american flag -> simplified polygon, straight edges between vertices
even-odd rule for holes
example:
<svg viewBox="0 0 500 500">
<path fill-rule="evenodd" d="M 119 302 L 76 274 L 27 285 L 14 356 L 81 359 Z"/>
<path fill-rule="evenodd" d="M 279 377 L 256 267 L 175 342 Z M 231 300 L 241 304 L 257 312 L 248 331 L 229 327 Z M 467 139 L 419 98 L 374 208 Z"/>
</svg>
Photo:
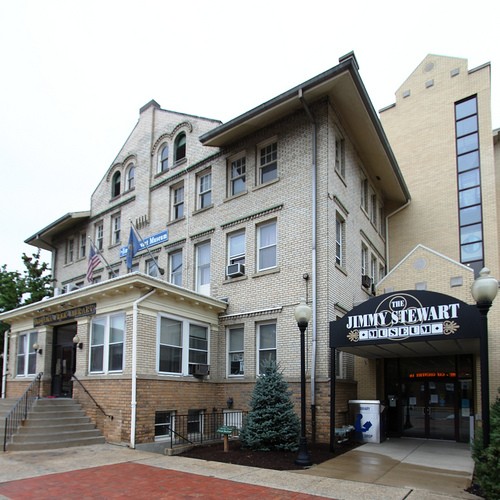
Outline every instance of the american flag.
<svg viewBox="0 0 500 500">
<path fill-rule="evenodd" d="M 93 283 L 93 273 L 96 268 L 100 263 L 100 258 L 98 254 L 99 253 L 96 253 L 94 245 L 91 242 L 88 263 L 88 265 L 86 277 L 89 283 Z"/>
</svg>

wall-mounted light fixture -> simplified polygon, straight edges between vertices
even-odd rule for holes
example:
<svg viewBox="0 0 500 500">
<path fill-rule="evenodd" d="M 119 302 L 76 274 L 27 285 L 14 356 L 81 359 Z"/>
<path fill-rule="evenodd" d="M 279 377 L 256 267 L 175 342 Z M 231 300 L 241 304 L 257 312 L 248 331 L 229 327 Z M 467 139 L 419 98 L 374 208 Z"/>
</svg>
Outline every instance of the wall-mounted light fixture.
<svg viewBox="0 0 500 500">
<path fill-rule="evenodd" d="M 43 351 L 39 344 L 38 343 L 34 343 L 32 347 L 33 347 L 34 351 L 39 354 L 42 355 Z"/>
<path fill-rule="evenodd" d="M 233 407 L 234 401 L 232 397 L 229 397 L 226 402 L 227 404 L 228 409 L 234 408 Z"/>
<path fill-rule="evenodd" d="M 78 334 L 76 334 L 73 338 L 73 342 L 80 350 L 83 349 L 83 344 L 80 340 L 80 338 Z"/>
</svg>

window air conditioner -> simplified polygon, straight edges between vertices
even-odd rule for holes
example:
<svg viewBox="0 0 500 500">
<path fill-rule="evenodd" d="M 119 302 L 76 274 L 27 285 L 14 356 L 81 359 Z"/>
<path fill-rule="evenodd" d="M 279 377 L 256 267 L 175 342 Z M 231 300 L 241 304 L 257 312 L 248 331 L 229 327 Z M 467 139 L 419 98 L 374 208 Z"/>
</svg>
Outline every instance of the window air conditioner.
<svg viewBox="0 0 500 500">
<path fill-rule="evenodd" d="M 362 275 L 362 286 L 365 288 L 370 289 L 371 287 L 372 281 L 370 276 L 366 275 Z"/>
<path fill-rule="evenodd" d="M 195 376 L 205 376 L 209 375 L 210 371 L 210 366 L 207 364 L 197 364 L 193 365 L 193 373 L 191 373 Z"/>
<path fill-rule="evenodd" d="M 231 278 L 241 276 L 245 274 L 245 268 L 244 264 L 238 263 L 234 264 L 231 264 L 227 266 L 227 276 Z"/>
</svg>

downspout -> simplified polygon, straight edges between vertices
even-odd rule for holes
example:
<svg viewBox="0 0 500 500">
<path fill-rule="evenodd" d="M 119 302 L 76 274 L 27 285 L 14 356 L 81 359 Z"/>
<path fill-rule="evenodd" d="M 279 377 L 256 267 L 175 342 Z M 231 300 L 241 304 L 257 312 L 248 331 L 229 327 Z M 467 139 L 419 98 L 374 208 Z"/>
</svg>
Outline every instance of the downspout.
<svg viewBox="0 0 500 500">
<path fill-rule="evenodd" d="M 311 413 L 312 441 L 315 442 L 316 432 L 316 416 L 315 393 L 316 366 L 317 336 L 317 191 L 316 187 L 317 181 L 317 125 L 315 119 L 308 106 L 304 98 L 302 89 L 299 89 L 298 96 L 302 104 L 307 115 L 313 126 L 312 131 L 312 187 L 311 191 L 312 215 L 311 219 L 312 225 L 312 324 L 312 342 L 311 365 Z"/>
<path fill-rule="evenodd" d="M 411 199 L 407 199 L 409 200 L 403 205 L 391 213 L 386 216 L 385 221 L 386 230 L 385 234 L 386 262 L 386 273 L 390 272 L 389 271 L 389 218 L 395 215 L 409 206 L 411 202 Z"/>
<path fill-rule="evenodd" d="M 132 355 L 132 373 L 131 396 L 131 419 L 130 442 L 130 448 L 135 449 L 136 418 L 137 398 L 137 344 L 138 322 L 138 307 L 141 302 L 155 293 L 157 289 L 152 289 L 133 303 L 133 310 Z"/>
<path fill-rule="evenodd" d="M 5 400 L 6 394 L 6 379 L 8 371 L 8 345 L 10 334 L 10 329 L 4 333 L 4 343 L 3 358 L 3 362 L 1 392 L 1 398 Z"/>
</svg>

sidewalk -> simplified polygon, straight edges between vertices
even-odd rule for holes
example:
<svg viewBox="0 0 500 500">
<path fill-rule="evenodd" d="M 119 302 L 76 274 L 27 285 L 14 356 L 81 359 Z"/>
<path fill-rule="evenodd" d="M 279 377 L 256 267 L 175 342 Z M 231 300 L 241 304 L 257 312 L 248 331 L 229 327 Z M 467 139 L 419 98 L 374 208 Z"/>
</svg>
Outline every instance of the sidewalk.
<svg viewBox="0 0 500 500">
<path fill-rule="evenodd" d="M 455 496 L 442 491 L 432 491 L 395 484 L 391 485 L 332 477 L 322 465 L 333 463 L 342 456 L 310 469 L 298 472 L 286 472 L 205 461 L 175 456 L 170 457 L 106 444 L 84 447 L 36 452 L 10 452 L 0 455 L 0 498 L 17 499 L 54 499 L 133 498 L 137 499 L 166 498 L 219 498 L 223 495 L 238 499 L 250 498 L 267 499 L 290 499 L 304 500 L 315 494 L 321 497 L 350 500 L 376 499 L 393 500 L 448 500 L 453 498 L 478 499 L 459 490 Z M 353 452 L 369 457 L 371 451 L 360 453 L 364 446 L 343 455 L 348 460 L 356 458 L 347 456 Z M 446 483 L 450 476 L 443 475 L 441 479 Z"/>
</svg>

